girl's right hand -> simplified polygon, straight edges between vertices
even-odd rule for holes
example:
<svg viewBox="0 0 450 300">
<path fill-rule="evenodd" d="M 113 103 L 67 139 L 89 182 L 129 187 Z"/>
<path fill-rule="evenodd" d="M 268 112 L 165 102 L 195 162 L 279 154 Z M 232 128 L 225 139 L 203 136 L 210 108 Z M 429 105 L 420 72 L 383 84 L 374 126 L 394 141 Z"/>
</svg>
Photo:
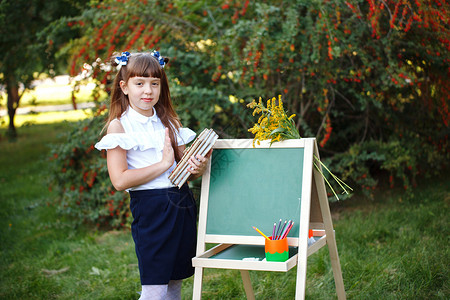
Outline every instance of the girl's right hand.
<svg viewBox="0 0 450 300">
<path fill-rule="evenodd" d="M 166 165 L 168 170 L 173 164 L 175 158 L 174 157 L 174 150 L 171 144 L 171 142 L 169 134 L 169 130 L 167 127 L 165 130 L 165 139 L 164 144 L 162 161 L 160 162 L 164 163 L 165 167 Z"/>
</svg>

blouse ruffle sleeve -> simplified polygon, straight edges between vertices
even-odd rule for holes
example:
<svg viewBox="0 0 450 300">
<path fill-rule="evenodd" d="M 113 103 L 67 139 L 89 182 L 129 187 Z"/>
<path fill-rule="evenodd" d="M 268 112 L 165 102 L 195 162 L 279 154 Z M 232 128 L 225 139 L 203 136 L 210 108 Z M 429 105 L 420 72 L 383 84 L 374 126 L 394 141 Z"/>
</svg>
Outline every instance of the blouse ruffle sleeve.
<svg viewBox="0 0 450 300">
<path fill-rule="evenodd" d="M 113 149 L 119 147 L 125 150 L 131 150 L 129 149 L 144 151 L 151 148 L 155 148 L 162 151 L 164 145 L 160 138 L 154 134 L 132 133 L 111 133 L 104 136 L 99 142 L 95 144 L 95 148 L 99 150 L 106 150 Z"/>
<path fill-rule="evenodd" d="M 184 145 L 189 143 L 190 142 L 195 139 L 196 134 L 195 132 L 188 128 L 180 128 L 178 132 L 177 131 L 177 136 L 178 146 Z"/>
<path fill-rule="evenodd" d="M 161 151 L 164 147 L 164 137 L 154 133 L 141 133 L 138 132 L 134 133 L 111 133 L 104 136 L 99 142 L 95 144 L 95 148 L 99 150 L 107 150 L 112 149 L 119 147 L 125 150 L 131 150 L 129 149 L 144 151 L 153 148 Z M 190 142 L 195 138 L 196 134 L 195 132 L 188 128 L 180 128 L 177 133 L 177 137 L 178 145 L 184 145 Z"/>
</svg>

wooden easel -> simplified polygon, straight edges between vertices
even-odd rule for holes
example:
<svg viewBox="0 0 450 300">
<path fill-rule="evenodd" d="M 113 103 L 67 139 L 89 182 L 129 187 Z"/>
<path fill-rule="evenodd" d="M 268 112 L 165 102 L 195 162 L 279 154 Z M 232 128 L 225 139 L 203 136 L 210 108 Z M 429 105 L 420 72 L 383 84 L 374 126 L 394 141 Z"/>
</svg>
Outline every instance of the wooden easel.
<svg viewBox="0 0 450 300">
<path fill-rule="evenodd" d="M 287 271 L 297 265 L 296 292 L 296 299 L 305 299 L 307 257 L 326 245 L 328 246 L 338 299 L 346 298 L 334 231 L 323 177 L 313 166 L 313 155 L 320 158 L 315 138 L 305 138 L 297 140 L 289 140 L 272 144 L 265 142 L 253 147 L 253 141 L 245 139 L 227 140 L 217 140 L 207 171 L 203 174 L 200 203 L 197 255 L 192 260 L 195 271 L 193 299 L 201 299 L 204 268 L 236 269 L 240 270 L 247 299 L 255 299 L 248 270 L 271 271 Z M 288 243 L 290 247 L 290 257 L 286 262 L 249 261 L 246 257 L 264 257 L 264 238 L 256 233 L 249 225 L 255 225 L 264 231 L 263 224 L 269 224 L 278 218 L 293 219 L 297 225 L 288 236 Z M 309 229 L 313 230 L 316 242 L 309 246 L 307 242 Z M 206 251 L 206 243 L 214 243 L 218 245 Z M 260 181 L 261 185 L 255 184 L 255 180 Z M 276 198 L 272 191 L 279 194 Z"/>
</svg>

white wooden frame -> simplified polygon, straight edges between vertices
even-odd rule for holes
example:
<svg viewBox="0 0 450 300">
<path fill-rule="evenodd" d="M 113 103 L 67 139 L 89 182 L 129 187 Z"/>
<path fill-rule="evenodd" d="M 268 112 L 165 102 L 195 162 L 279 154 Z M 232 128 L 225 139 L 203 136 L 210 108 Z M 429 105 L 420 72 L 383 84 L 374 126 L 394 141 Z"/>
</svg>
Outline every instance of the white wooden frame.
<svg viewBox="0 0 450 300">
<path fill-rule="evenodd" d="M 304 299 L 305 295 L 307 257 L 326 245 L 328 245 L 338 299 L 346 299 L 342 275 L 324 180 L 320 172 L 313 167 L 313 155 L 320 159 L 315 138 L 304 138 L 274 143 L 270 145 L 267 141 L 262 142 L 255 148 L 304 148 L 300 222 L 299 236 L 294 238 L 288 238 L 288 245 L 298 247 L 298 253 L 284 262 L 251 261 L 222 259 L 209 259 L 213 256 L 236 244 L 259 245 L 264 245 L 264 237 L 254 236 L 216 235 L 206 234 L 208 203 L 211 169 L 211 162 L 203 176 L 200 199 L 197 251 L 196 257 L 192 258 L 193 266 L 195 267 L 193 299 L 201 300 L 201 295 L 203 279 L 203 268 L 239 269 L 241 274 L 247 299 L 255 299 L 248 270 L 267 271 L 280 271 L 285 272 L 297 265 L 296 299 Z M 253 148 L 253 139 L 218 139 L 214 145 L 213 149 L 228 149 Z M 320 237 L 315 243 L 308 247 L 307 239 L 309 229 L 313 229 L 314 237 Z M 206 251 L 206 243 L 218 243 L 218 245 Z"/>
</svg>

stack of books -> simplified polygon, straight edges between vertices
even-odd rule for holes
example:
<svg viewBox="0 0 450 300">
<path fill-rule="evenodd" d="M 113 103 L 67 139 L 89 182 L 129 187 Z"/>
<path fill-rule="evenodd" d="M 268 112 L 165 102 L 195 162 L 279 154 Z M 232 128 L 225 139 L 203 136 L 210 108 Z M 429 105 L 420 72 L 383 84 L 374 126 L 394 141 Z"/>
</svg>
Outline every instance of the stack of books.
<svg viewBox="0 0 450 300">
<path fill-rule="evenodd" d="M 210 151 L 218 137 L 218 135 L 211 129 L 204 129 L 189 147 L 185 149 L 183 156 L 176 166 L 172 172 L 169 177 L 170 181 L 179 188 L 185 183 L 191 173 L 187 170 L 190 166 L 188 162 L 189 158 L 194 154 L 194 158 L 197 154 L 204 156 Z"/>
</svg>

